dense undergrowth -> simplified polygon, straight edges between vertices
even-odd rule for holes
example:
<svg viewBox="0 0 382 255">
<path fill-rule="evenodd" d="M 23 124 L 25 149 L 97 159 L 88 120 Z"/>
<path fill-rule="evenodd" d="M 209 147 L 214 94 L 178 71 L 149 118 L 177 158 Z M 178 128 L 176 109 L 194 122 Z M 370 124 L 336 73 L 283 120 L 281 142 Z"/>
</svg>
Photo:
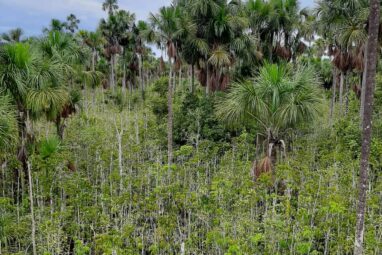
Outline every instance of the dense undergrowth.
<svg viewBox="0 0 382 255">
<path fill-rule="evenodd" d="M 124 96 L 122 92 L 105 94 L 97 89 L 93 97 L 90 92 L 84 93 L 82 111 L 68 119 L 64 141 L 56 139 L 53 125 L 45 122 L 36 123 L 34 128 L 38 142 L 30 161 L 33 174 L 33 194 L 35 201 L 36 235 L 38 254 L 306 254 L 352 254 L 354 238 L 356 199 L 359 165 L 360 135 L 357 99 L 351 97 L 348 117 L 334 121 L 333 127 L 329 126 L 326 114 L 316 121 L 290 132 L 290 141 L 285 159 L 280 159 L 273 176 L 264 173 L 255 182 L 251 169 L 256 151 L 256 127 L 250 123 L 239 128 L 228 127 L 215 115 L 214 102 L 219 95 L 206 96 L 201 90 L 191 96 L 185 86 L 176 88 L 174 109 L 175 163 L 170 170 L 166 163 L 166 109 L 165 92 L 166 78 L 153 83 L 146 95 L 146 100 L 143 104 L 138 92 Z M 30 207 L 25 185 L 21 182 L 17 188 L 13 187 L 13 169 L 17 162 L 14 158 L 1 168 L 0 228 L 1 254 L 25 254 L 30 248 Z M 373 139 L 365 239 L 366 254 L 380 254 L 382 250 L 382 179 L 378 174 L 382 169 L 382 128 L 380 103 L 377 99 L 375 130 Z"/>
</svg>

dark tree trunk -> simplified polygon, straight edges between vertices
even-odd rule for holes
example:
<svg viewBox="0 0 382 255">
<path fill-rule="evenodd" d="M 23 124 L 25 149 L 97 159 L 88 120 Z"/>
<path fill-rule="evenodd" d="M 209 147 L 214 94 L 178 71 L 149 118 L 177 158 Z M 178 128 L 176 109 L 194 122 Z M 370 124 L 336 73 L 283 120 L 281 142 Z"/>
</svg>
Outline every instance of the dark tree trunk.
<svg viewBox="0 0 382 255">
<path fill-rule="evenodd" d="M 339 97 L 339 108 L 340 116 L 342 116 L 343 112 L 343 95 L 344 85 L 345 75 L 343 71 L 342 70 L 340 76 L 340 80 Z"/>
<path fill-rule="evenodd" d="M 122 90 L 124 94 L 126 91 L 126 65 L 124 62 L 123 67 L 123 71 L 122 86 Z"/>
<path fill-rule="evenodd" d="M 56 118 L 55 125 L 56 123 L 56 129 L 57 135 L 61 141 L 62 140 L 63 140 L 65 126 L 60 115 L 59 114 Z"/>
<path fill-rule="evenodd" d="M 367 68 L 368 58 L 367 54 L 368 48 L 368 42 L 366 42 L 364 53 L 364 68 L 362 76 L 361 96 L 360 114 L 360 118 L 361 124 L 363 121 L 363 117 L 365 101 L 366 78 L 367 74 Z"/>
<path fill-rule="evenodd" d="M 368 50 L 367 51 L 367 71 L 365 87 L 365 96 L 364 115 L 362 125 L 362 143 L 360 167 L 359 190 L 359 194 L 356 218 L 356 226 L 354 250 L 354 255 L 362 255 L 363 251 L 364 227 L 366 207 L 366 197 L 368 178 L 368 170 L 370 151 L 371 137 L 372 121 L 373 103 L 376 69 L 377 60 L 378 40 L 379 23 L 380 13 L 380 4 L 379 0 L 371 0 L 370 3 L 369 26 Z"/>
<path fill-rule="evenodd" d="M 28 181 L 27 172 L 27 164 L 28 158 L 27 147 L 27 143 L 28 139 L 27 139 L 26 118 L 26 113 L 22 106 L 21 108 L 19 105 L 18 116 L 18 129 L 19 140 L 20 144 L 18 148 L 17 157 L 21 165 L 22 169 L 24 173 L 25 181 Z M 22 104 L 17 104 L 20 105 Z"/>
<path fill-rule="evenodd" d="M 170 60 L 169 82 L 168 87 L 168 118 L 167 127 L 168 147 L 168 164 L 169 168 L 171 167 L 173 159 L 173 104 L 173 97 L 172 99 L 173 91 L 173 84 L 172 80 L 173 76 L 173 69 L 171 59 Z"/>
<path fill-rule="evenodd" d="M 345 81 L 344 79 L 345 87 L 345 116 L 347 116 L 349 109 L 349 91 L 350 93 L 349 84 L 349 78 L 347 73 L 345 73 Z"/>
<path fill-rule="evenodd" d="M 334 111 L 336 95 L 337 79 L 337 70 L 334 66 L 333 68 L 333 77 L 332 92 L 332 96 L 330 110 L 330 124 L 332 123 Z"/>
<path fill-rule="evenodd" d="M 194 91 L 194 87 L 195 75 L 195 67 L 193 63 L 191 66 L 191 92 L 193 95 Z"/>
</svg>

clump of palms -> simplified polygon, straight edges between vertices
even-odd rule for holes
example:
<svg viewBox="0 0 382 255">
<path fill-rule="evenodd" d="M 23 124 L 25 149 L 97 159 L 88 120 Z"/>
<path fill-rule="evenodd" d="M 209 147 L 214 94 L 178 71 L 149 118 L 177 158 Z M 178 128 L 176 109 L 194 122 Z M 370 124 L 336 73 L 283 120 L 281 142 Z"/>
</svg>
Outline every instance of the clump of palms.
<svg viewBox="0 0 382 255">
<path fill-rule="evenodd" d="M 264 150 L 265 158 L 268 163 L 274 165 L 277 159 L 276 152 L 277 147 L 285 151 L 285 140 L 288 130 L 295 128 L 302 124 L 311 122 L 319 112 L 321 104 L 321 100 L 318 80 L 314 73 L 313 69 L 305 66 L 300 66 L 297 70 L 293 71 L 284 65 L 266 64 L 259 71 L 255 79 L 234 84 L 224 98 L 217 106 L 217 113 L 224 119 L 237 123 L 247 119 L 255 121 L 260 136 L 265 143 Z M 268 166 L 263 169 L 257 169 L 257 175 L 270 168 Z"/>
<path fill-rule="evenodd" d="M 20 42 L 22 37 L 24 33 L 22 29 L 20 28 L 16 28 L 11 30 L 7 33 L 3 33 L 0 37 L 9 42 Z"/>
</svg>

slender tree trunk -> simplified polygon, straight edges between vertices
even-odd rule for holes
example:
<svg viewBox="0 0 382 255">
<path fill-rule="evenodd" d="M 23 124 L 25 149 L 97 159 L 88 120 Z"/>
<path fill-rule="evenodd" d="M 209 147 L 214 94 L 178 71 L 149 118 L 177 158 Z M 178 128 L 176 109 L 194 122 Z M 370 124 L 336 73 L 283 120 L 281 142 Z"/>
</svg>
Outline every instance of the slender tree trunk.
<svg viewBox="0 0 382 255">
<path fill-rule="evenodd" d="M 195 75 L 195 68 L 194 64 L 192 64 L 191 69 L 191 92 L 193 95 L 194 91 L 194 87 Z"/>
<path fill-rule="evenodd" d="M 33 184 L 32 180 L 31 165 L 29 161 L 27 164 L 28 173 L 29 187 L 29 192 L 30 206 L 32 230 L 31 236 L 32 242 L 33 255 L 37 255 L 36 244 L 36 240 L 35 236 L 36 228 L 34 213 L 34 209 L 33 192 Z"/>
<path fill-rule="evenodd" d="M 126 65 L 124 62 L 123 67 L 123 71 L 122 86 L 122 91 L 124 95 L 126 91 Z"/>
<path fill-rule="evenodd" d="M 173 159 L 173 104 L 173 97 L 172 99 L 173 91 L 173 84 L 172 80 L 173 76 L 173 68 L 171 58 L 170 59 L 170 66 L 169 77 L 168 96 L 168 119 L 167 126 L 168 146 L 168 165 L 170 170 L 170 166 L 171 167 Z"/>
<path fill-rule="evenodd" d="M 111 67 L 110 82 L 110 86 L 113 90 L 114 92 L 115 86 L 115 56 L 114 53 L 111 57 Z"/>
<path fill-rule="evenodd" d="M 96 55 L 97 53 L 95 49 L 93 49 L 92 56 L 92 70 L 94 73 L 95 69 Z"/>
<path fill-rule="evenodd" d="M 27 182 L 27 163 L 28 159 L 27 144 L 28 140 L 27 138 L 26 117 L 26 113 L 21 105 L 21 103 L 18 103 L 18 113 L 17 117 L 18 123 L 18 132 L 20 145 L 18 148 L 17 157 L 19 161 L 21 164 L 22 169 L 24 173 L 25 182 L 24 183 L 21 179 L 21 175 L 19 172 L 18 179 L 19 177 L 22 184 Z M 21 195 L 20 200 L 22 200 L 22 196 Z M 19 180 L 15 180 L 16 182 Z"/>
<path fill-rule="evenodd" d="M 62 140 L 63 140 L 65 124 L 63 123 L 62 122 L 61 116 L 59 115 L 57 115 L 55 123 L 56 125 L 56 129 L 57 135 L 61 141 Z"/>
<path fill-rule="evenodd" d="M 207 81 L 206 88 L 206 94 L 209 94 L 210 88 L 210 73 L 208 61 L 207 59 L 206 70 Z"/>
<path fill-rule="evenodd" d="M 179 83 L 178 87 L 181 88 L 182 82 L 182 68 L 180 68 L 179 73 L 179 78 L 178 85 Z"/>
<path fill-rule="evenodd" d="M 118 149 L 118 163 L 120 179 L 120 185 L 119 190 L 120 194 L 122 194 L 123 188 L 123 157 L 122 146 L 122 142 L 123 130 L 119 131 L 118 130 L 117 126 L 115 123 L 117 135 Z M 121 121 L 122 123 L 122 120 Z"/>
<path fill-rule="evenodd" d="M 380 4 L 379 0 L 371 0 L 370 3 L 369 26 L 368 50 L 367 51 L 367 75 L 366 81 L 364 113 L 362 129 L 362 143 L 360 167 L 359 190 L 359 194 L 357 210 L 355 239 L 354 250 L 354 255 L 362 255 L 363 251 L 364 227 L 366 207 L 366 195 L 368 179 L 368 170 L 370 151 L 371 140 L 372 122 L 373 102 L 375 81 L 378 49 L 378 37 L 380 13 Z"/>
<path fill-rule="evenodd" d="M 347 73 L 345 73 L 345 77 L 344 81 L 345 85 L 345 116 L 347 116 L 349 109 L 349 91 L 350 93 L 349 88 L 349 78 Z"/>
<path fill-rule="evenodd" d="M 334 66 L 333 68 L 333 80 L 332 91 L 332 95 L 330 111 L 330 124 L 332 123 L 333 119 L 334 110 L 335 106 L 336 93 L 337 81 L 337 70 Z"/>
<path fill-rule="evenodd" d="M 139 61 L 139 77 L 140 81 L 141 93 L 142 99 L 143 101 L 145 97 L 144 88 L 142 73 L 142 56 L 140 53 L 138 57 Z"/>
<path fill-rule="evenodd" d="M 343 109 L 343 98 L 344 82 L 344 74 L 341 70 L 340 83 L 339 99 L 340 113 L 342 117 Z"/>
<path fill-rule="evenodd" d="M 368 43 L 367 41 L 365 45 L 364 56 L 364 68 L 362 76 L 361 96 L 360 115 L 360 123 L 363 123 L 363 117 L 365 101 L 366 82 L 367 72 L 368 54 L 367 55 L 368 47 Z"/>
</svg>

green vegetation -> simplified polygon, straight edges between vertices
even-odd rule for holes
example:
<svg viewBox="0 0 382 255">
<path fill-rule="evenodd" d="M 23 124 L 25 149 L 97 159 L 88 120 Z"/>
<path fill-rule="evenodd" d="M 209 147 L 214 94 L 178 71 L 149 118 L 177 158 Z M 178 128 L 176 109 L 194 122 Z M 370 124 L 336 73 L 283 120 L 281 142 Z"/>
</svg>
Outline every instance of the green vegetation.
<svg viewBox="0 0 382 255">
<path fill-rule="evenodd" d="M 73 254 L 77 255 L 126 254 L 295 254 L 382 254 L 382 120 L 382 70 L 378 62 L 379 1 L 372 0 L 369 16 L 369 4 L 364 1 L 320 0 L 314 10 L 300 8 L 296 0 L 259 0 L 237 1 L 207 0 L 179 0 L 151 15 L 148 22 L 136 21 L 133 13 L 119 9 L 117 0 L 107 0 L 100 7 L 109 15 L 100 21 L 97 31 L 77 30 L 80 22 L 72 13 L 65 22 L 53 19 L 41 37 L 23 38 L 21 29 L 15 29 L 1 36 L 7 42 L 0 47 L 0 254 Z M 148 45 L 156 43 L 163 55 L 157 59 Z"/>
</svg>

